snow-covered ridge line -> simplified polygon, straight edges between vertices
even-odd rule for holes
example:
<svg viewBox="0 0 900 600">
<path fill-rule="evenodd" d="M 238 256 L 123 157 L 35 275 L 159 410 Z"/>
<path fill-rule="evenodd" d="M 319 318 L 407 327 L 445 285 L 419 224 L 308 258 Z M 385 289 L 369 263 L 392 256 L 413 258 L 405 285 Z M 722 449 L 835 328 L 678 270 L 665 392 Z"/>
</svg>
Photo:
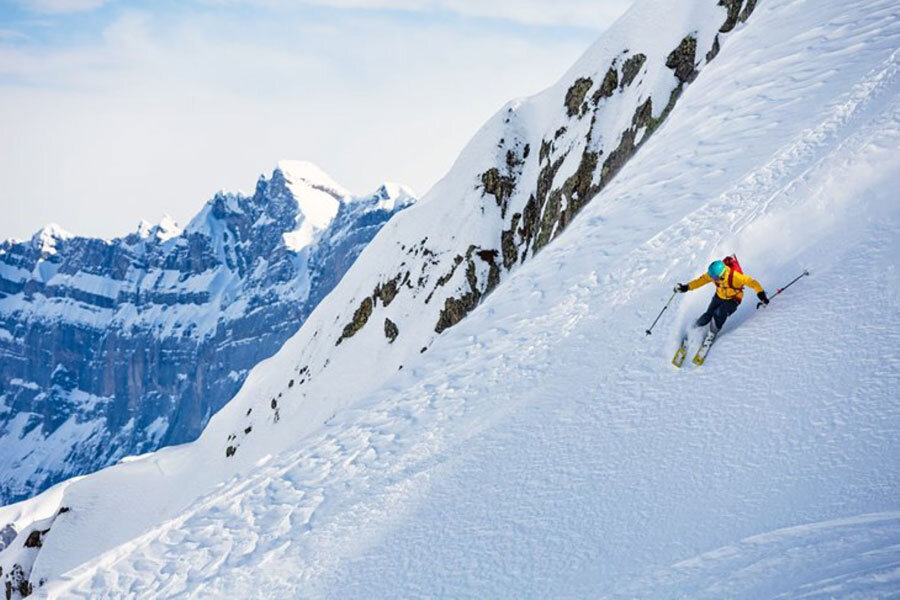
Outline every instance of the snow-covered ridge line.
<svg viewBox="0 0 900 600">
<path fill-rule="evenodd" d="M 253 196 L 218 192 L 183 230 L 168 217 L 154 227 L 143 221 L 134 233 L 110 240 L 74 236 L 54 225 L 43 228 L 26 242 L 0 241 L 0 407 L 0 504 L 22 499 L 68 477 L 92 471 L 123 457 L 196 438 L 212 414 L 233 396 L 254 364 L 275 352 L 337 282 L 368 241 L 392 215 L 410 205 L 415 198 L 408 188 L 383 186 L 368 196 L 354 196 L 309 162 L 283 161 L 270 177 L 260 177 Z M 322 195 L 330 202 L 327 215 L 315 212 Z M 294 243 L 298 230 L 303 236 L 303 243 Z"/>
</svg>

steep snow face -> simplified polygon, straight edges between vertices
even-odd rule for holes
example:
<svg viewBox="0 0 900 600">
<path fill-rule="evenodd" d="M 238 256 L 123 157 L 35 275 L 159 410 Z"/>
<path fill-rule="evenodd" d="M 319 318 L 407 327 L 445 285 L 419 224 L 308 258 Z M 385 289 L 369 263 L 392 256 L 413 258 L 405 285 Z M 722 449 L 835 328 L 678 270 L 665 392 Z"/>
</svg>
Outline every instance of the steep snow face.
<svg viewBox="0 0 900 600">
<path fill-rule="evenodd" d="M 297 252 L 314 242 L 318 234 L 330 225 L 338 211 L 342 198 L 349 197 L 349 193 L 338 185 L 326 174 L 314 164 L 300 161 L 280 161 L 277 168 L 284 178 L 286 186 L 298 203 L 299 209 L 295 230 L 284 234 L 284 239 L 287 246 Z"/>
<path fill-rule="evenodd" d="M 28 580 L 56 596 L 143 595 L 355 597 L 407 596 L 526 597 L 796 597 L 803 593 L 877 595 L 896 583 L 900 421 L 896 260 L 900 214 L 893 194 L 900 182 L 896 151 L 900 137 L 900 25 L 893 0 L 682 2 L 641 1 L 555 86 L 538 97 L 509 104 L 478 133 L 441 184 L 382 229 L 341 281 L 277 355 L 261 363 L 195 443 L 161 451 L 57 487 L 32 501 L 0 509 L 0 519 L 21 532 L 0 558 L 5 573 L 16 564 L 34 564 Z M 682 328 L 709 301 L 706 289 L 681 298 L 649 338 L 642 334 L 677 282 L 696 275 L 708 261 L 734 251 L 771 292 L 806 267 L 814 273 L 757 314 L 748 301 L 730 321 L 703 369 L 676 371 L 668 363 Z M 22 550 L 22 535 L 53 518 L 35 557 Z"/>
<path fill-rule="evenodd" d="M 25 243 L 0 243 L 0 504 L 27 497 L 65 478 L 96 470 L 128 455 L 194 439 L 216 411 L 236 393 L 251 367 L 272 353 L 297 330 L 316 303 L 330 291 L 368 241 L 393 214 L 410 205 L 414 196 L 398 190 L 387 205 L 381 189 L 367 196 L 352 196 L 311 163 L 283 161 L 269 179 L 261 178 L 253 196 L 218 193 L 184 231 L 167 215 L 155 226 L 143 221 L 134 234 L 110 241 L 76 237 L 51 224 Z"/>
</svg>

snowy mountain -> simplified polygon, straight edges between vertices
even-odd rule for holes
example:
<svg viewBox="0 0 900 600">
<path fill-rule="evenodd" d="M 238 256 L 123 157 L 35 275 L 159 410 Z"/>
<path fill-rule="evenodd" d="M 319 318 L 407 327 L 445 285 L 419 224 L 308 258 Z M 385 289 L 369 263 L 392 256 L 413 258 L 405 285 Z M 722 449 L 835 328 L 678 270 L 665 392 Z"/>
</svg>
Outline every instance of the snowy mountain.
<svg viewBox="0 0 900 600">
<path fill-rule="evenodd" d="M 24 242 L 0 242 L 0 504 L 28 497 L 63 479 L 95 471 L 122 458 L 195 439 L 215 412 L 237 392 L 249 371 L 259 361 L 273 354 L 299 327 L 318 302 L 327 295 L 366 244 L 389 218 L 414 200 L 408 189 L 387 183 L 370 196 L 355 197 L 310 163 L 283 161 L 269 178 L 260 178 L 253 196 L 218 193 L 182 232 L 168 217 L 154 227 L 143 221 L 135 233 L 110 241 L 72 236 L 53 224 Z"/>
<path fill-rule="evenodd" d="M 13 594 L 34 591 L 53 597 L 685 597 L 689 598 L 882 597 L 896 594 L 900 538 L 900 396 L 900 319 L 897 272 L 900 170 L 900 25 L 895 0 L 684 0 L 639 0 L 556 84 L 538 96 L 510 103 L 483 126 L 438 186 L 383 227 L 331 293 L 275 355 L 254 367 L 236 397 L 215 415 L 196 442 L 165 449 L 51 488 L 32 500 L 0 509 L 7 545 L 0 562 Z M 675 370 L 669 362 L 682 330 L 709 302 L 709 287 L 680 298 L 649 337 L 643 332 L 679 282 L 697 275 L 710 260 L 734 251 L 771 294 L 806 267 L 812 274 L 759 311 L 747 301 L 727 324 L 703 368 Z"/>
</svg>

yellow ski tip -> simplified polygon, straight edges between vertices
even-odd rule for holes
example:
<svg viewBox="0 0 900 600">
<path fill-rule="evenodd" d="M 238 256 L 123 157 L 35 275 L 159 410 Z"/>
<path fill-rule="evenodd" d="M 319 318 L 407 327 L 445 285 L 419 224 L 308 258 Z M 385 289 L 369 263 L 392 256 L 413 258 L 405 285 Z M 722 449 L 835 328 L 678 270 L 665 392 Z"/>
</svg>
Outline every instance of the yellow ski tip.
<svg viewBox="0 0 900 600">
<path fill-rule="evenodd" d="M 675 367 L 680 368 L 682 367 L 686 354 L 687 349 L 685 345 L 682 345 L 676 352 L 671 362 Z"/>
</svg>

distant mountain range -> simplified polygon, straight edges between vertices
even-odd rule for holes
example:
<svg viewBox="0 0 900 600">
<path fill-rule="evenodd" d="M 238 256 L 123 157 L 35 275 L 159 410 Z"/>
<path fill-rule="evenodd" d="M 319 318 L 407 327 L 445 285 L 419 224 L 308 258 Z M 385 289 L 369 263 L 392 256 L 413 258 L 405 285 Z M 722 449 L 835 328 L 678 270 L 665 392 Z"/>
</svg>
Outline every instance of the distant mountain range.
<svg viewBox="0 0 900 600">
<path fill-rule="evenodd" d="M 330 291 L 380 228 L 396 213 L 415 201 L 411 190 L 389 182 L 368 196 L 353 196 L 313 164 L 283 160 L 269 178 L 261 177 L 252 196 L 219 192 L 183 230 L 168 218 L 154 226 L 142 221 L 135 233 L 109 240 L 72 236 L 54 224 L 41 229 L 29 240 L 0 242 L 0 505 L 24 499 L 63 479 L 95 471 L 124 457 L 195 439 L 215 412 L 237 393 L 251 367 L 275 353 Z"/>
</svg>

